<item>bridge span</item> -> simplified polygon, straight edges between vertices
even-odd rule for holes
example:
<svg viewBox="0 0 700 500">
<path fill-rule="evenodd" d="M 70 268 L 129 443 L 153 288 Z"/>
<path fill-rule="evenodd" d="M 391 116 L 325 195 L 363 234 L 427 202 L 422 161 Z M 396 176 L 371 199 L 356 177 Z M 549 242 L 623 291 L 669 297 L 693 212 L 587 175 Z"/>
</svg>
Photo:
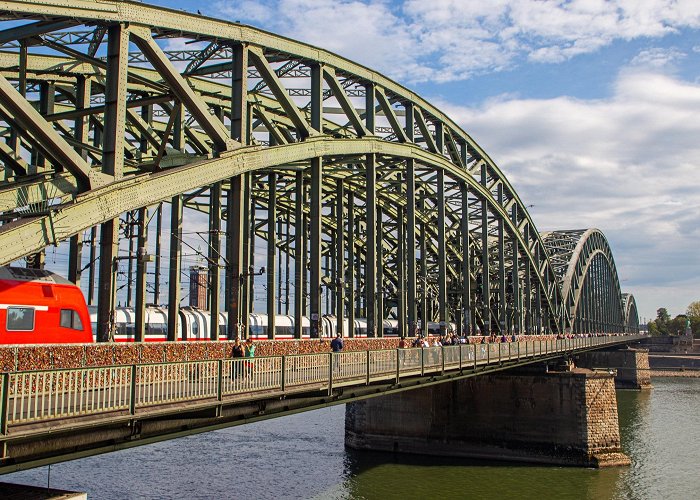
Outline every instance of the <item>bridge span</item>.
<svg viewBox="0 0 700 500">
<path fill-rule="evenodd" d="M 636 332 L 639 322 L 633 297 L 622 294 L 612 253 L 602 232 L 594 229 L 539 233 L 526 207 L 503 172 L 464 129 L 426 100 L 381 74 L 321 49 L 247 26 L 131 1 L 0 1 L 0 91 L 0 263 L 44 267 L 47 246 L 60 245 L 68 256 L 67 277 L 84 288 L 89 304 L 97 304 L 97 340 L 108 341 L 115 335 L 114 307 L 119 303 L 134 307 L 136 340 L 145 339 L 145 305 L 167 303 L 170 341 L 176 339 L 187 264 L 205 266 L 207 296 L 196 304 L 211 312 L 211 339 L 249 335 L 249 317 L 256 303 L 268 313 L 270 338 L 276 338 L 275 314 L 295 317 L 294 337 L 302 338 L 302 317 L 311 320 L 311 337 L 318 337 L 321 317 L 332 314 L 344 335 L 355 318 L 367 318 L 368 336 L 382 336 L 382 320 L 394 318 L 402 335 L 438 322 L 444 333 L 452 322 L 464 334 Z M 228 315 L 221 335 L 219 310 Z"/>
<path fill-rule="evenodd" d="M 0 474 L 72 459 L 323 407 L 403 392 L 573 356 L 589 351 L 629 344 L 643 337 L 635 334 L 608 336 L 584 336 L 566 339 L 548 339 L 484 344 L 463 344 L 441 347 L 324 353 L 242 359 L 219 359 L 173 363 L 122 365 L 41 371 L 7 372 L 2 374 L 0 423 L 2 450 Z"/>
</svg>

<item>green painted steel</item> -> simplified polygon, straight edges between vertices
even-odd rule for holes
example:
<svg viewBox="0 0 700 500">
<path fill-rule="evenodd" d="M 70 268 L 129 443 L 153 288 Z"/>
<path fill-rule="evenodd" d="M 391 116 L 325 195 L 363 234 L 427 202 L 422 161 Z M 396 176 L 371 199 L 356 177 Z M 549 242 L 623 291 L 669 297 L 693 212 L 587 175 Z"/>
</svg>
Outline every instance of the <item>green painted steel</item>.
<svg viewBox="0 0 700 500">
<path fill-rule="evenodd" d="M 353 319 L 366 316 L 379 336 L 383 319 L 396 320 L 400 333 L 412 333 L 438 320 L 444 333 L 451 329 L 485 334 L 560 333 L 567 331 L 635 331 L 639 323 L 633 299 L 622 297 L 612 255 L 602 234 L 593 230 L 580 238 L 582 248 L 562 253 L 539 235 L 522 201 L 498 167 L 464 130 L 424 99 L 376 72 L 324 50 L 247 26 L 131 1 L 14 1 L 0 1 L 0 17 L 28 22 L 0 32 L 0 91 L 3 96 L 0 149 L 0 220 L 13 223 L 0 225 L 0 265 L 9 264 L 72 237 L 71 278 L 78 281 L 83 261 L 75 248 L 83 232 L 103 225 L 101 256 L 91 255 L 88 265 L 94 277 L 94 261 L 103 262 L 100 275 L 99 340 L 111 338 L 115 261 L 128 256 L 115 245 L 117 220 L 125 214 L 169 203 L 177 215 L 171 229 L 169 316 L 178 318 L 182 234 L 195 212 L 209 213 L 208 261 L 211 289 L 208 302 L 218 309 L 218 287 L 225 287 L 230 337 L 248 334 L 248 313 L 252 310 L 255 287 L 251 272 L 256 238 L 267 241 L 267 311 L 279 310 L 283 285 L 287 302 L 294 295 L 295 336 L 301 336 L 301 318 L 328 315 L 350 319 L 348 335 L 354 335 Z M 177 38 L 192 49 L 164 51 L 160 38 Z M 159 288 L 161 253 L 159 228 L 155 254 L 155 287 Z M 226 259 L 220 255 L 220 218 L 226 223 Z M 134 302 L 141 311 L 146 299 L 141 287 Z"/>
</svg>

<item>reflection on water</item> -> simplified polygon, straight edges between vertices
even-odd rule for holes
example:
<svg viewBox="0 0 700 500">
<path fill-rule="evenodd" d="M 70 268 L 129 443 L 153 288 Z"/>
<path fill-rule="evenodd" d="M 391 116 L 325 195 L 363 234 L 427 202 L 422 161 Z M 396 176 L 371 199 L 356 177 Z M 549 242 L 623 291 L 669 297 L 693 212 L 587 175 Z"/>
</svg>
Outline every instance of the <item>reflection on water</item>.
<svg viewBox="0 0 700 500">
<path fill-rule="evenodd" d="M 52 487 L 87 491 L 90 498 L 312 498 L 326 499 L 449 498 L 555 499 L 696 499 L 700 490 L 700 457 L 696 443 L 700 441 L 700 379 L 655 379 L 652 392 L 617 392 L 623 448 L 633 460 L 630 468 L 592 469 L 534 466 L 344 450 L 344 407 L 335 407 L 123 451 L 51 466 Z M 3 480 L 27 484 L 46 485 L 47 468 L 7 475 Z"/>
</svg>

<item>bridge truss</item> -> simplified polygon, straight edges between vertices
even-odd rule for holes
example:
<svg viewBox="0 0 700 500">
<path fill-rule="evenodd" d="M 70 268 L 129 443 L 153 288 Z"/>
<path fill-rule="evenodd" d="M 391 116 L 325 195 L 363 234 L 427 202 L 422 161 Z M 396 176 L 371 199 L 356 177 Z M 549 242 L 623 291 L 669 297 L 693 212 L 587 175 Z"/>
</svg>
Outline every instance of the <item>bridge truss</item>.
<svg viewBox="0 0 700 500">
<path fill-rule="evenodd" d="M 542 238 L 509 181 L 473 139 L 444 114 L 417 95 L 380 74 L 324 50 L 243 25 L 128 1 L 0 1 L 0 15 L 8 26 L 0 34 L 0 159 L 5 167 L 0 187 L 0 265 L 24 258 L 29 266 L 42 266 L 45 247 L 70 241 L 69 278 L 78 283 L 89 268 L 88 300 L 97 288 L 98 340 L 109 340 L 116 297 L 115 275 L 118 261 L 127 261 L 136 283 L 127 291 L 135 306 L 137 338 L 143 336 L 147 285 L 154 289 L 154 303 L 159 301 L 161 284 L 168 282 L 169 334 L 175 338 L 180 300 L 184 233 L 188 226 L 205 226 L 204 260 L 208 269 L 208 309 L 228 311 L 228 337 L 247 332 L 254 290 L 256 242 L 264 246 L 266 308 L 274 336 L 274 314 L 287 313 L 297 318 L 295 335 L 301 337 L 301 316 L 311 317 L 312 335 L 318 335 L 320 315 L 336 315 L 340 329 L 346 319 L 367 318 L 369 335 L 381 335 L 381 319 L 396 317 L 400 333 L 410 334 L 436 320 L 444 331 L 452 321 L 465 333 L 515 333 L 635 330 L 638 322 L 633 298 L 622 298 L 610 249 L 600 231 L 551 233 Z M 218 315 L 212 314 L 212 337 L 218 336 Z M 130 238 L 120 243 L 120 224 Z M 83 245 L 90 247 L 89 259 L 82 255 Z"/>
</svg>

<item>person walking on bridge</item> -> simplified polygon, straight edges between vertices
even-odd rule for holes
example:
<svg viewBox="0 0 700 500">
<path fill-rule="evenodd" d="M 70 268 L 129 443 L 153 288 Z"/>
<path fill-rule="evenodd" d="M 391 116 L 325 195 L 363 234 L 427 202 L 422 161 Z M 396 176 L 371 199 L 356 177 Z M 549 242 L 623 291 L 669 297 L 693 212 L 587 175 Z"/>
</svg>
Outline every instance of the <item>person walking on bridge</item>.
<svg viewBox="0 0 700 500">
<path fill-rule="evenodd" d="M 248 337 L 246 340 L 244 351 L 245 353 L 245 358 L 250 358 L 245 364 L 247 375 L 252 382 L 253 377 L 254 367 L 252 358 L 254 358 L 255 352 L 255 346 L 252 338 Z"/>
<path fill-rule="evenodd" d="M 331 347 L 333 354 L 334 370 L 339 370 L 339 354 L 342 350 L 344 346 L 342 338 L 340 333 L 337 333 L 335 338 L 331 342 Z"/>
</svg>

